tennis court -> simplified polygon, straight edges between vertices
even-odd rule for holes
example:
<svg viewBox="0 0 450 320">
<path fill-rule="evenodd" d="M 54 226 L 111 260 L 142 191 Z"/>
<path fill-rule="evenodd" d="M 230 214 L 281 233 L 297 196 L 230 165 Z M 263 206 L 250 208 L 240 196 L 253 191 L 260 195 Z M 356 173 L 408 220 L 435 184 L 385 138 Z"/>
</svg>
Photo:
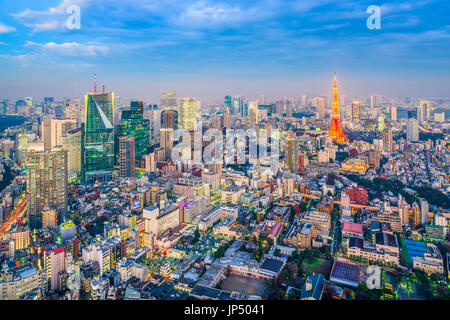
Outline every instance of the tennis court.
<svg viewBox="0 0 450 320">
<path fill-rule="evenodd" d="M 420 241 L 416 241 L 402 238 L 401 240 L 402 244 L 402 252 L 404 256 L 406 261 L 412 263 L 412 259 L 415 257 L 424 257 L 424 254 L 427 253 L 427 246 L 425 242 Z"/>
</svg>

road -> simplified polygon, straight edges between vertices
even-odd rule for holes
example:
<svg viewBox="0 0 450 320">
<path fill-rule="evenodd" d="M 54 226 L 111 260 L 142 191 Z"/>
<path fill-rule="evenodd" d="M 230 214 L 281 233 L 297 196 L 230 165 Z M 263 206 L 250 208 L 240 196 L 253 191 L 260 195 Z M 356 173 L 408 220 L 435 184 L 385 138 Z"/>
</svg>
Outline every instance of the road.
<svg viewBox="0 0 450 320">
<path fill-rule="evenodd" d="M 6 231 L 10 228 L 11 224 L 16 221 L 17 218 L 23 216 L 23 213 L 26 211 L 24 210 L 26 207 L 27 199 L 28 198 L 24 197 L 19 204 L 14 210 L 7 221 L 4 223 L 0 229 L 0 236 Z"/>
</svg>

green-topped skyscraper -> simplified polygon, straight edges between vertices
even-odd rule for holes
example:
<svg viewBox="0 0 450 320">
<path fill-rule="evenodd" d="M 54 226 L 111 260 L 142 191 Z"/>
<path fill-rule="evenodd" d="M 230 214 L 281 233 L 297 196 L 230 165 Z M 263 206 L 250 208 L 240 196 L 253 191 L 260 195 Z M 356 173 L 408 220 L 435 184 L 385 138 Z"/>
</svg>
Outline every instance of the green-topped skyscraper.
<svg viewBox="0 0 450 320">
<path fill-rule="evenodd" d="M 149 121 L 145 120 L 143 116 L 143 101 L 131 101 L 130 110 L 123 110 L 121 117 L 121 130 L 120 135 L 127 137 L 135 137 L 135 156 L 136 160 L 141 160 L 144 155 L 147 154 L 147 150 L 149 142 L 149 134 L 150 128 Z"/>
<path fill-rule="evenodd" d="M 105 180 L 111 179 L 114 168 L 114 93 L 107 93 L 97 94 L 96 89 L 94 94 L 89 93 L 85 95 L 85 116 L 83 136 L 82 149 L 82 182 L 92 181 L 98 178 Z"/>
</svg>

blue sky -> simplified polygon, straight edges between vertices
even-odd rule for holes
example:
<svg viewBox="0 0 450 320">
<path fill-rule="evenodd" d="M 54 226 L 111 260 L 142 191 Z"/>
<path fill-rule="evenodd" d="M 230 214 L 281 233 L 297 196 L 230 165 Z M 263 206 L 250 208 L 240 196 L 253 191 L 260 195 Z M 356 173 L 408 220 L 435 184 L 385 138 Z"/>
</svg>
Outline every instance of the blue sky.
<svg viewBox="0 0 450 320">
<path fill-rule="evenodd" d="M 295 96 L 304 93 L 314 95 L 331 93 L 333 70 L 337 68 L 340 93 L 359 95 L 381 94 L 395 96 L 448 97 L 450 85 L 450 2 L 446 0 L 389 1 L 317 0 L 240 0 L 217 1 L 201 0 L 28 0 L 13 1 L 7 0 L 0 3 L 0 98 L 15 98 L 25 96 L 72 96 L 92 90 L 93 74 L 97 73 L 98 82 L 121 96 L 157 100 L 161 89 L 179 90 L 180 96 L 196 96 L 200 98 L 220 97 L 229 94 L 241 94 L 247 96 Z M 67 8 L 70 4 L 81 7 L 81 30 L 70 30 L 66 28 Z M 381 6 L 381 30 L 369 30 L 365 24 L 369 14 L 365 11 L 369 5 Z"/>
</svg>

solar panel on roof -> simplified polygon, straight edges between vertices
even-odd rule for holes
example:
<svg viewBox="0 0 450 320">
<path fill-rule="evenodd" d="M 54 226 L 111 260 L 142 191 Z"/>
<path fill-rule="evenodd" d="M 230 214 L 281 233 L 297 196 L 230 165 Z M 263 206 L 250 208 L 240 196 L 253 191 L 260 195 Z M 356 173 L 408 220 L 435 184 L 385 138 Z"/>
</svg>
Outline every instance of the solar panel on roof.
<svg viewBox="0 0 450 320">
<path fill-rule="evenodd" d="M 354 265 L 347 264 L 341 263 L 336 263 L 334 268 L 333 271 L 333 277 L 339 278 L 355 282 L 358 282 L 359 271 L 359 267 Z"/>
</svg>

